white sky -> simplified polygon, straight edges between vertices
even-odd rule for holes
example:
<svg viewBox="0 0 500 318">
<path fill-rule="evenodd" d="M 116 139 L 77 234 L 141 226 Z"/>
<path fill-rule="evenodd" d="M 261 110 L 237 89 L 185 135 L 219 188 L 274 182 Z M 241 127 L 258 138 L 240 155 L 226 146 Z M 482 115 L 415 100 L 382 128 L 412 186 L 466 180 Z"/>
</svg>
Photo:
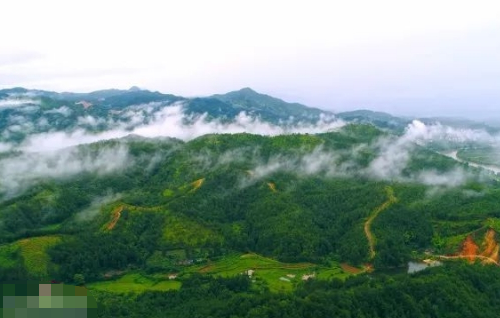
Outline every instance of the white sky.
<svg viewBox="0 0 500 318">
<path fill-rule="evenodd" d="M 247 86 L 268 94 L 322 108 L 336 110 L 363 108 L 379 109 L 399 114 L 457 115 L 478 114 L 477 108 L 484 110 L 480 115 L 500 117 L 500 1 L 385 1 L 270 1 L 184 0 L 180 1 L 44 0 L 2 0 L 0 7 L 0 87 L 20 86 L 61 91 L 87 91 L 108 88 L 127 88 L 134 85 L 153 90 L 187 96 L 221 93 Z"/>
</svg>

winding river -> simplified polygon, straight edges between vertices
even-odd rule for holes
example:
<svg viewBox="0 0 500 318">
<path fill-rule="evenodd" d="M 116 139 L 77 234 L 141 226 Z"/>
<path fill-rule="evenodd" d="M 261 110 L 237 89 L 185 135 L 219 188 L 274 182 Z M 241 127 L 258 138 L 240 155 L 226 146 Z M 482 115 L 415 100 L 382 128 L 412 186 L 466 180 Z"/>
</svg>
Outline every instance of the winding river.
<svg viewBox="0 0 500 318">
<path fill-rule="evenodd" d="M 467 161 L 461 159 L 457 157 L 458 150 L 456 150 L 451 152 L 441 153 L 441 154 L 451 158 L 459 162 L 468 164 L 469 165 L 473 167 L 480 168 L 487 170 L 496 174 L 500 174 L 500 167 L 491 165 L 486 165 L 473 162 Z"/>
</svg>

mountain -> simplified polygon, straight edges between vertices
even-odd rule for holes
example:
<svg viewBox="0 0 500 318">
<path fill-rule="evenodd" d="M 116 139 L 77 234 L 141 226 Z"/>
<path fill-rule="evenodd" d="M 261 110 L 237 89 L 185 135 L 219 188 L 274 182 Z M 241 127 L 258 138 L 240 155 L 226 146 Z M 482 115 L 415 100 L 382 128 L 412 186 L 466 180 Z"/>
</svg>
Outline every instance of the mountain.
<svg viewBox="0 0 500 318">
<path fill-rule="evenodd" d="M 351 122 L 361 123 L 368 124 L 372 124 L 380 128 L 384 129 L 388 129 L 392 130 L 396 132 L 402 132 L 407 126 L 411 121 L 409 120 L 393 116 L 389 114 L 381 112 L 377 112 L 369 110 L 357 110 L 345 112 L 337 113 L 336 116 L 346 121 Z"/>
<path fill-rule="evenodd" d="M 422 316 L 495 316 L 500 307 L 496 297 L 499 283 L 500 179 L 493 169 L 461 159 L 477 156 L 477 149 L 487 149 L 488 160 L 493 159 L 494 148 L 478 148 L 484 144 L 494 144 L 495 135 L 479 126 L 413 121 L 366 110 L 336 114 L 289 103 L 247 89 L 211 97 L 188 98 L 133 88 L 129 90 L 104 90 L 85 94 L 63 93 L 18 89 L 0 91 L 0 191 L 0 281 L 55 281 L 86 286 L 96 298 L 101 310 L 100 317 L 147 316 L 198 317 L 357 317 Z M 407 274 L 409 265 L 425 269 L 415 274 Z M 455 155 L 442 151 L 436 144 L 456 151 Z"/>
<path fill-rule="evenodd" d="M 249 113 L 258 115 L 265 120 L 273 121 L 282 120 L 287 120 L 291 117 L 297 120 L 305 120 L 309 121 L 313 120 L 317 121 L 321 115 L 333 115 L 331 112 L 325 111 L 315 108 L 308 107 L 304 105 L 296 103 L 288 103 L 268 95 L 258 93 L 250 88 L 244 88 L 240 90 L 231 92 L 221 95 L 213 95 L 212 97 L 230 105 L 236 110 L 249 112 Z"/>
<path fill-rule="evenodd" d="M 0 142 L 10 142 L 21 143 L 30 135 L 44 133 L 55 130 L 71 133 L 83 128 L 89 134 L 118 128 L 129 131 L 165 117 L 169 110 L 181 108 L 179 115 L 182 122 L 195 122 L 203 115 L 205 121 L 217 121 L 226 123 L 241 120 L 239 116 L 244 114 L 260 122 L 292 126 L 301 123 L 313 124 L 320 120 L 327 122 L 335 121 L 331 113 L 297 104 L 291 104 L 266 95 L 259 94 L 249 89 L 245 89 L 223 95 L 216 95 L 211 97 L 189 98 L 134 88 L 127 90 L 110 89 L 86 93 L 52 92 L 19 88 L 0 90 L 0 129 L 6 132 L 0 138 Z M 7 129 L 14 126 L 14 131 Z M 18 124 L 13 126 L 12 120 Z"/>
</svg>

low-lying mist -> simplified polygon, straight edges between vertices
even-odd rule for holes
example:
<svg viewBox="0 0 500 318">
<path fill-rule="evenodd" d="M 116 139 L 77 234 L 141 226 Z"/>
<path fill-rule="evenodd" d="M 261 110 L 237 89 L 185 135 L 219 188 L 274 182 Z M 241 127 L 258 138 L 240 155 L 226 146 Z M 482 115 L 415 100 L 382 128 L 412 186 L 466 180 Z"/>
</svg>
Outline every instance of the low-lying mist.
<svg viewBox="0 0 500 318">
<path fill-rule="evenodd" d="M 171 137 L 187 141 L 208 134 L 224 134 L 247 133 L 268 136 L 292 134 L 312 134 L 338 131 L 347 124 L 343 121 L 324 117 L 315 123 L 272 124 L 242 112 L 232 120 L 211 119 L 208 115 L 186 115 L 182 104 L 164 107 L 155 103 L 144 105 L 137 105 L 123 110 L 120 115 L 125 121 L 109 118 L 105 119 L 88 116 L 76 118 L 78 125 L 67 131 L 50 131 L 28 135 L 25 140 L 19 143 L 0 142 L 0 186 L 0 193 L 7 197 L 16 195 L 43 178 L 67 178 L 82 172 L 103 174 L 118 171 L 133 164 L 126 143 L 100 148 L 98 152 L 88 153 L 75 146 L 124 137 L 131 134 L 149 138 L 160 137 Z M 221 154 L 215 159 L 208 153 L 200 153 L 195 156 L 204 169 L 250 158 L 252 172 L 241 183 L 245 186 L 279 171 L 291 171 L 305 175 L 319 174 L 330 177 L 346 177 L 353 176 L 381 180 L 415 182 L 438 187 L 454 187 L 465 183 L 472 176 L 459 164 L 452 170 L 440 171 L 431 167 L 425 167 L 418 171 L 407 172 L 416 151 L 422 146 L 446 145 L 453 148 L 472 143 L 480 145 L 498 145 L 500 138 L 483 130 L 459 129 L 439 124 L 427 125 L 415 119 L 400 136 L 386 134 L 369 144 L 357 144 L 348 150 L 332 150 L 319 146 L 310 151 L 292 156 L 277 153 L 266 160 L 262 159 L 257 148 L 244 150 L 245 155 L 240 154 L 242 150 L 234 149 Z M 19 114 L 12 118 L 12 124 L 3 133 L 13 131 L 13 127 L 35 125 L 51 125 L 46 121 L 41 120 L 33 125 Z M 46 112 L 56 113 L 65 117 L 72 113 L 66 105 Z M 369 161 L 362 164 L 364 150 L 374 154 Z M 82 126 L 96 127 L 100 125 L 108 128 L 92 132 Z"/>
</svg>

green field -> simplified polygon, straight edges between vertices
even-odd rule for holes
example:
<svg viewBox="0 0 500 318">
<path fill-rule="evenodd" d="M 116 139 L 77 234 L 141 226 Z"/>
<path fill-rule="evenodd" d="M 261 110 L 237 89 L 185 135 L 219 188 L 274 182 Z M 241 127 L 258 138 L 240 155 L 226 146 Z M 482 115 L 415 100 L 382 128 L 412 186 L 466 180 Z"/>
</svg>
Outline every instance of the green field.
<svg viewBox="0 0 500 318">
<path fill-rule="evenodd" d="M 40 237 L 35 237 L 21 240 L 14 243 L 13 244 L 17 246 L 21 249 L 21 254 L 24 260 L 24 264 L 26 268 L 29 273 L 36 277 L 43 278 L 48 277 L 48 268 L 50 260 L 47 254 L 47 249 L 52 246 L 60 242 L 61 238 L 58 236 L 42 236 Z"/>
<path fill-rule="evenodd" d="M 255 254 L 246 254 L 242 255 L 231 255 L 205 265 L 199 266 L 194 266 L 188 269 L 188 272 L 196 272 L 214 275 L 216 276 L 227 277 L 244 273 L 253 269 L 252 278 L 256 282 L 264 282 L 273 291 L 288 291 L 292 290 L 294 285 L 302 280 L 303 275 L 315 275 L 316 278 L 323 279 L 339 278 L 344 279 L 349 275 L 342 270 L 338 264 L 330 267 L 319 266 L 315 264 L 307 263 L 296 263 L 290 264 L 284 263 Z"/>
<path fill-rule="evenodd" d="M 125 275 L 118 279 L 114 280 L 97 282 L 89 284 L 86 287 L 90 289 L 119 293 L 139 293 L 152 290 L 160 291 L 175 290 L 179 289 L 181 285 L 181 282 L 174 280 L 169 280 L 166 278 L 152 278 L 144 276 L 139 273 L 131 273 Z"/>
<path fill-rule="evenodd" d="M 224 277 L 229 277 L 237 275 L 244 274 L 249 270 L 253 270 L 251 277 L 253 282 L 258 285 L 267 285 L 271 291 L 291 291 L 298 282 L 302 281 L 303 275 L 309 275 L 314 274 L 316 279 L 326 279 L 337 278 L 344 279 L 350 275 L 342 270 L 340 266 L 336 265 L 329 267 L 320 266 L 309 263 L 298 263 L 292 264 L 282 263 L 278 261 L 255 254 L 245 254 L 243 255 L 232 255 L 224 257 L 222 259 L 203 265 L 198 265 L 187 267 L 177 280 L 168 280 L 167 274 L 159 274 L 148 276 L 138 273 L 130 273 L 114 280 L 96 282 L 87 285 L 87 288 L 97 290 L 120 293 L 139 293 L 151 290 L 175 290 L 181 287 L 182 276 L 196 273 Z"/>
</svg>

